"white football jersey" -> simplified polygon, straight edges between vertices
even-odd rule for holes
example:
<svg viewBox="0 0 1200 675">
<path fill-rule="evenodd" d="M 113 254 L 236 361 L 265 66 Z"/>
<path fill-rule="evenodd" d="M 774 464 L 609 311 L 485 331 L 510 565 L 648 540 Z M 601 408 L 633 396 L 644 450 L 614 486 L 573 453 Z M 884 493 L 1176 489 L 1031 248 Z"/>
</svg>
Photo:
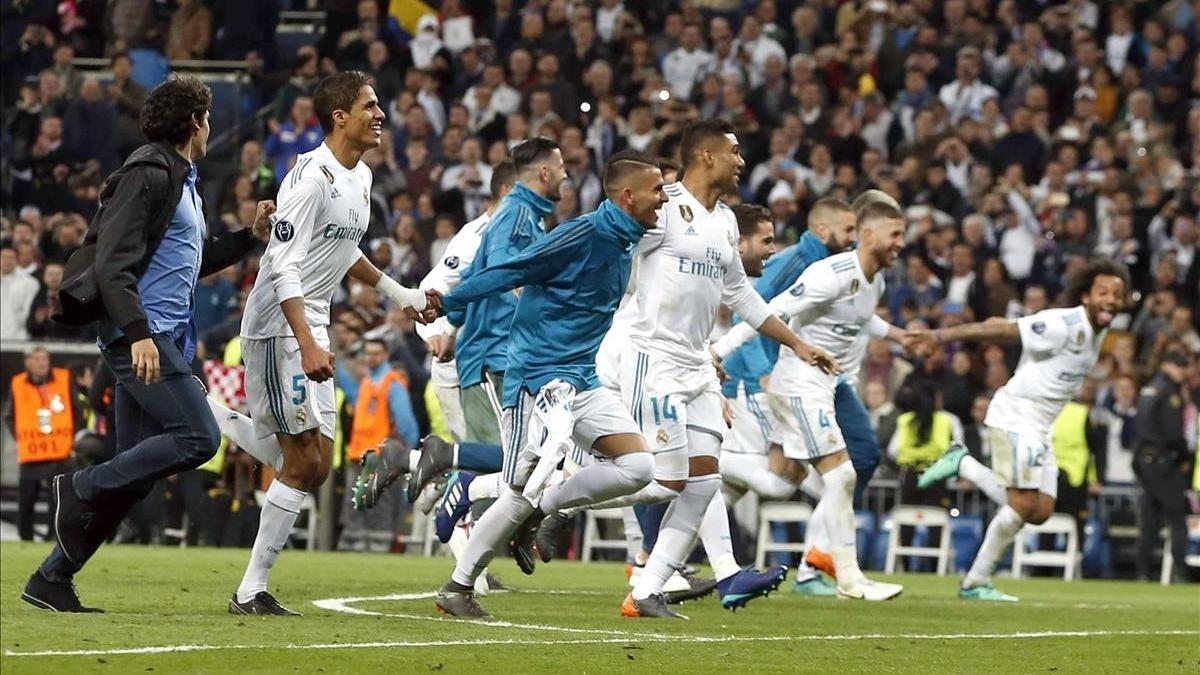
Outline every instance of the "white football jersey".
<svg viewBox="0 0 1200 675">
<path fill-rule="evenodd" d="M 352 169 L 347 169 L 339 163 L 327 146 L 323 143 L 315 150 L 299 155 L 294 166 L 284 178 L 279 190 L 272 234 L 260 264 L 260 270 L 247 302 L 241 326 L 241 336 L 249 339 L 294 336 L 279 303 L 294 297 L 303 297 L 306 321 L 318 340 L 328 345 L 327 327 L 330 322 L 330 305 L 333 295 L 350 268 L 362 254 L 358 246 L 366 231 L 370 216 L 371 169 L 361 161 Z"/>
<path fill-rule="evenodd" d="M 486 212 L 462 227 L 449 242 L 441 258 L 421 282 L 419 286 L 420 290 L 436 290 L 445 295 L 459 285 L 463 271 L 471 265 L 481 244 L 482 237 L 492 217 Z M 434 361 L 431 367 L 431 380 L 435 386 L 452 387 L 458 386 L 459 382 L 455 360 L 445 362 Z M 429 324 L 417 324 L 416 329 L 419 336 L 425 341 L 437 335 L 454 334 L 454 328 L 444 316 Z"/>
<path fill-rule="evenodd" d="M 720 304 L 725 303 L 755 328 L 771 315 L 765 302 L 755 291 L 744 271 L 737 248 L 739 236 L 735 217 L 731 209 L 720 201 L 710 213 L 680 182 L 664 187 L 669 199 L 660 212 L 656 228 L 650 230 L 639 245 L 636 307 L 629 333 L 630 343 L 639 350 L 686 368 L 710 366 L 709 340 Z"/>
<path fill-rule="evenodd" d="M 854 385 L 866 353 L 869 337 L 885 337 L 890 325 L 874 313 L 886 289 L 882 271 L 877 272 L 873 281 L 868 281 L 862 271 L 857 252 L 848 251 L 812 263 L 788 290 L 774 298 L 769 304 L 770 310 L 790 324 L 790 328 L 807 343 L 828 353 L 842 369 L 844 378 Z M 814 386 L 827 386 L 837 380 L 803 361 L 790 349 L 781 347 L 778 360 L 770 378 L 770 392 L 792 397 Z M 754 335 L 750 329 L 738 324 L 713 347 L 723 357 Z"/>
<path fill-rule="evenodd" d="M 1098 359 L 1106 331 L 1095 333 L 1083 306 L 1077 307 L 1048 309 L 1017 320 L 1022 348 L 1021 357 L 1013 377 L 996 392 L 989 406 L 985 420 L 987 426 L 1011 432 L 1032 433 L 1048 437 L 1055 421 L 1065 405 L 1072 399 L 1081 383 L 1092 371 Z"/>
</svg>

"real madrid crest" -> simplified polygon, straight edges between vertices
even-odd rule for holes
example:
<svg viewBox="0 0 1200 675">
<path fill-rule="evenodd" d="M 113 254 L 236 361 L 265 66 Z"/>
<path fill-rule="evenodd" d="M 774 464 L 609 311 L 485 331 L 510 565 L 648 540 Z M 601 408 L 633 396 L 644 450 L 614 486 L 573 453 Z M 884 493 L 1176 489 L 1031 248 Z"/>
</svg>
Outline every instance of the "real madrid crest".
<svg viewBox="0 0 1200 675">
<path fill-rule="evenodd" d="M 333 175 L 329 169 L 324 165 L 319 165 L 320 169 L 331 185 L 334 183 L 335 179 Z"/>
<path fill-rule="evenodd" d="M 1084 344 L 1085 338 L 1084 334 L 1082 331 L 1077 334 L 1076 339 L 1076 344 L 1081 346 Z"/>
<path fill-rule="evenodd" d="M 859 289 L 860 283 L 858 279 L 853 279 L 850 286 L 849 291 L 850 294 L 856 294 Z"/>
<path fill-rule="evenodd" d="M 364 205 L 370 204 L 369 203 L 369 198 L 367 189 L 364 185 L 362 192 L 363 199 L 364 201 Z"/>
<path fill-rule="evenodd" d="M 680 213 L 684 220 L 689 223 L 693 221 L 693 213 L 689 206 L 685 204 L 681 204 L 679 207 Z"/>
<path fill-rule="evenodd" d="M 304 407 L 298 407 L 296 410 L 296 418 L 298 425 L 304 426 L 306 422 L 306 413 Z"/>
<path fill-rule="evenodd" d="M 669 434 L 664 428 L 659 428 L 657 432 L 656 439 L 657 443 L 661 446 L 667 444 L 670 439 Z"/>
</svg>

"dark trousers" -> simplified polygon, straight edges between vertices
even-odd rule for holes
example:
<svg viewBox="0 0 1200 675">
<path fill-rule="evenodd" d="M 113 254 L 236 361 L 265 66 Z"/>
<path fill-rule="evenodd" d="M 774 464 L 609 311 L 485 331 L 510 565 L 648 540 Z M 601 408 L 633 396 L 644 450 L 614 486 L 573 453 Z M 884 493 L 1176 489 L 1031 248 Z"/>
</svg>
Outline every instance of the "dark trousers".
<svg viewBox="0 0 1200 675">
<path fill-rule="evenodd" d="M 1183 569 L 1187 547 L 1186 504 L 1185 494 L 1188 487 L 1188 478 L 1174 462 L 1163 460 L 1148 462 L 1137 461 L 1139 481 L 1143 490 L 1140 503 L 1141 519 L 1141 529 L 1138 548 L 1138 573 L 1141 578 L 1155 579 L 1158 575 L 1152 565 L 1154 554 L 1161 546 L 1160 532 L 1164 522 L 1169 529 L 1172 555 L 1176 569 Z"/>
<path fill-rule="evenodd" d="M 876 434 L 870 422 L 869 414 L 853 386 L 843 381 L 836 386 L 834 403 L 836 420 L 844 438 L 851 461 L 857 476 L 854 498 L 854 504 L 860 505 L 866 488 L 881 460 L 881 448 Z"/>
<path fill-rule="evenodd" d="M 203 387 L 194 376 L 183 352 L 182 342 L 165 335 L 155 335 L 153 339 L 159 353 L 161 371 L 159 380 L 149 384 L 139 381 L 134 371 L 129 345 L 119 344 L 101 351 L 116 379 L 114 396 L 117 454 L 111 459 L 75 473 L 72 481 L 75 493 L 96 511 L 90 529 L 96 530 L 96 547 L 112 533 L 135 503 L 150 493 L 158 479 L 199 466 L 214 456 L 220 442 L 219 429 L 208 408 Z M 50 579 L 70 578 L 86 561 L 70 562 L 57 545 L 42 566 L 43 573 Z"/>
<path fill-rule="evenodd" d="M 43 495 L 48 495 L 53 476 L 70 472 L 72 465 L 69 460 L 22 464 L 19 469 L 18 494 L 18 515 L 17 520 L 19 537 L 23 541 L 32 541 L 34 537 L 34 528 L 36 505 Z M 53 540 L 53 519 L 49 518 L 46 540 Z"/>
</svg>

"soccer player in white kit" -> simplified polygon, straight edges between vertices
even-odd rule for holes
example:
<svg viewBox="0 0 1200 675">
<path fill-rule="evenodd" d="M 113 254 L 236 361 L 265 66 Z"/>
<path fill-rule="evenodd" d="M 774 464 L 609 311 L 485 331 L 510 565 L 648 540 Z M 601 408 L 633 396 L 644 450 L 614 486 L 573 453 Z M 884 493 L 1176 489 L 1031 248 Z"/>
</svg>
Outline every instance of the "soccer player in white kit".
<svg viewBox="0 0 1200 675">
<path fill-rule="evenodd" d="M 732 126 L 720 120 L 702 120 L 686 127 L 680 148 L 685 166 L 683 181 L 665 187 L 668 198 L 655 229 L 650 231 L 639 246 L 635 317 L 620 362 L 622 395 L 655 456 L 655 481 L 626 500 L 605 501 L 604 506 L 674 500 L 664 518 L 659 538 L 641 577 L 620 609 L 625 616 L 679 617 L 666 606 L 662 585 L 680 566 L 695 543 L 698 526 L 720 484 L 718 457 L 724 429 L 722 396 L 708 343 L 720 303 L 725 302 L 752 326 L 821 367 L 837 370 L 829 356 L 802 341 L 769 311 L 748 280 L 737 252 L 738 228 L 732 211 L 718 197 L 735 191 L 744 164 Z"/>
<path fill-rule="evenodd" d="M 439 302 L 438 295 L 404 287 L 378 270 L 358 248 L 370 218 L 371 171 L 361 160 L 362 153 L 379 145 L 384 116 L 367 75 L 355 70 L 327 77 L 319 84 L 314 98 L 316 113 L 327 138 L 320 147 L 299 157 L 282 182 L 273 232 L 244 312 L 241 333 L 248 402 L 257 442 L 245 445 L 248 451 L 263 463 L 281 467 L 278 475 L 268 488 L 257 535 L 245 574 L 228 607 L 233 614 L 295 615 L 266 591 L 268 574 L 288 538 L 305 497 L 326 480 L 331 464 L 336 412 L 334 400 L 334 356 L 329 350 L 330 301 L 345 275 L 372 286 L 413 314 Z"/>
<path fill-rule="evenodd" d="M 819 507 L 836 570 L 838 596 L 852 599 L 887 600 L 903 591 L 899 585 L 871 581 L 862 574 L 857 559 L 855 523 L 852 498 L 857 477 L 835 414 L 834 399 L 839 377 L 855 381 L 870 337 L 888 338 L 899 342 L 905 333 L 874 314 L 884 291 L 883 270 L 891 265 L 904 245 L 904 218 L 898 209 L 886 203 L 873 203 L 858 213 L 859 248 L 813 262 L 789 289 L 772 300 L 769 307 L 779 316 L 788 319 L 801 337 L 833 354 L 844 373 L 838 376 L 827 374 L 783 350 L 767 384 L 777 424 L 776 431 L 786 457 L 809 462 L 820 474 L 825 487 Z M 730 353 L 753 335 L 751 330 L 738 324 L 713 347 L 718 355 Z"/>
<path fill-rule="evenodd" d="M 1126 266 L 1112 260 L 1096 259 L 1069 279 L 1064 295 L 1067 307 L 1047 309 L 1015 321 L 999 318 L 930 331 L 911 331 L 908 341 L 912 347 L 963 341 L 1021 342 L 1021 358 L 1013 377 L 992 397 L 984 422 L 993 457 L 990 471 L 963 449 L 956 446 L 929 468 L 919 481 L 920 488 L 958 475 L 973 482 L 1001 506 L 989 525 L 979 551 L 958 592 L 961 598 L 992 601 L 1017 601 L 1016 597 L 999 592 L 990 581 L 996 564 L 1025 523 L 1042 524 L 1053 514 L 1057 493 L 1058 467 L 1052 444 L 1052 427 L 1057 417 L 1095 366 L 1109 325 L 1124 306 L 1130 282 Z"/>
</svg>

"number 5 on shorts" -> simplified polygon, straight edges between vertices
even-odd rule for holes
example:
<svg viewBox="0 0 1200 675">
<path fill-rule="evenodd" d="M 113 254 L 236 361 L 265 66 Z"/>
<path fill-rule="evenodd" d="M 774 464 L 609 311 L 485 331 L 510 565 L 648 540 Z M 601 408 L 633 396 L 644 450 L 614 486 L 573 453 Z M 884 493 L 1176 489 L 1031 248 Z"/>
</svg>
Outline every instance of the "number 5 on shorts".
<svg viewBox="0 0 1200 675">
<path fill-rule="evenodd" d="M 305 385 L 306 376 L 302 374 L 298 374 L 293 377 L 292 382 L 292 391 L 297 394 L 291 398 L 293 405 L 303 405 L 307 398 L 307 389 Z"/>
<path fill-rule="evenodd" d="M 660 409 L 659 402 L 657 397 L 651 397 L 652 408 L 656 426 L 661 426 L 663 419 L 668 420 L 677 420 L 677 412 L 675 407 L 669 403 L 669 395 L 662 397 L 661 416 L 660 418 Z"/>
</svg>

